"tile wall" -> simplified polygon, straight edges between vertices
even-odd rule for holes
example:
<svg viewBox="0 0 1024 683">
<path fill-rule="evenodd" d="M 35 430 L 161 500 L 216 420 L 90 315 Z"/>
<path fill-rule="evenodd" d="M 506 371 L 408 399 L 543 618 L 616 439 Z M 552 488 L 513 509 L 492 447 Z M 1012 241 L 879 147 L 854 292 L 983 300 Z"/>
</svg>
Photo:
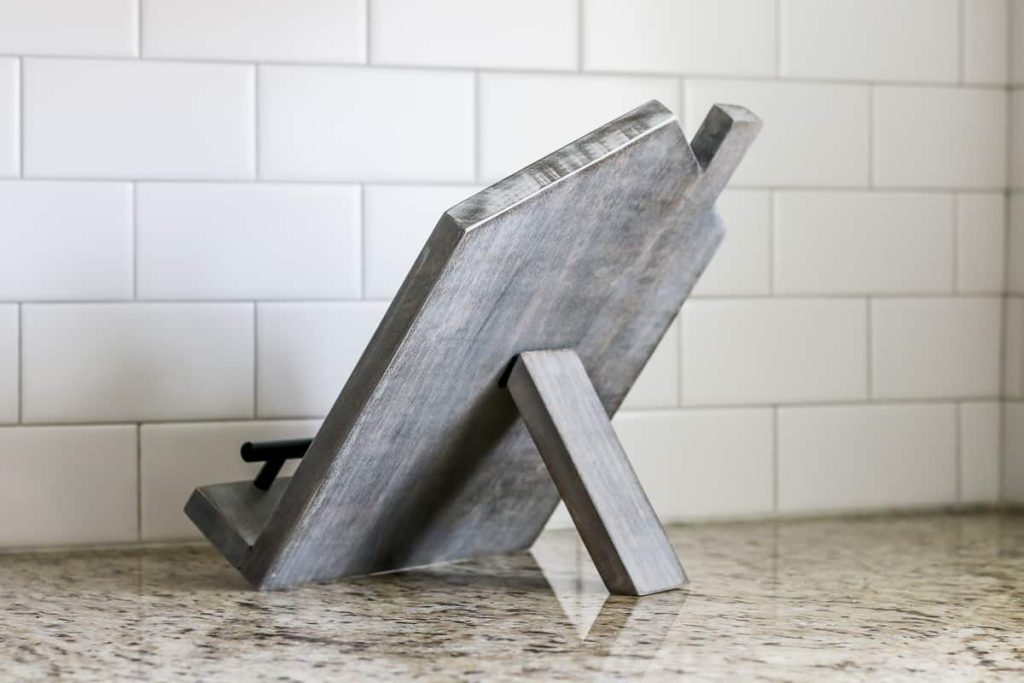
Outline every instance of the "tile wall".
<svg viewBox="0 0 1024 683">
<path fill-rule="evenodd" d="M 1024 115 L 1024 55 L 1008 55 L 1010 16 L 1024 28 L 1024 16 L 1007 0 L 0 0 L 0 520 L 0 547 L 195 539 L 180 507 L 194 485 L 251 476 L 235 450 L 242 440 L 310 436 L 342 385 L 438 215 L 461 198 L 651 97 L 674 109 L 691 135 L 713 102 L 743 103 L 765 119 L 765 130 L 719 204 L 731 232 L 615 422 L 660 515 L 667 521 L 983 503 L 1024 496 L 1024 150 L 1009 124 Z"/>
</svg>

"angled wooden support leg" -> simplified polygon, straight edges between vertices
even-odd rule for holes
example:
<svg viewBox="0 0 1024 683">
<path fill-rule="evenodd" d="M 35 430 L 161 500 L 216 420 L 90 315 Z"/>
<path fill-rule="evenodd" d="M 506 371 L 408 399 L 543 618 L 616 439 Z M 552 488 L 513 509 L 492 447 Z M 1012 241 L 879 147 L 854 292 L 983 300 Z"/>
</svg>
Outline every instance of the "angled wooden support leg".
<svg viewBox="0 0 1024 683">
<path fill-rule="evenodd" d="M 687 581 L 683 569 L 613 430 L 607 414 L 576 352 L 570 349 L 525 352 L 519 355 L 509 376 L 507 386 L 546 465 L 609 592 L 626 595 L 644 595 L 677 588 Z"/>
</svg>

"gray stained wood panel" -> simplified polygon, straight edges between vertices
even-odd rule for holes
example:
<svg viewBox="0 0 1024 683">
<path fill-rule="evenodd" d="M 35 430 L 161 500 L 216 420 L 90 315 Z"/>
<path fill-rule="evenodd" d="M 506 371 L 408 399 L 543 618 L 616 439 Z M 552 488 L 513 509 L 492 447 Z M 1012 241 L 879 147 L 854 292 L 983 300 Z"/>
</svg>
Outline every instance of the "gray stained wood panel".
<svg viewBox="0 0 1024 683">
<path fill-rule="evenodd" d="M 248 482 L 197 489 L 185 511 L 255 587 L 266 589 L 525 549 L 532 545 L 560 498 L 509 393 L 498 384 L 517 354 L 527 350 L 566 348 L 577 352 L 608 415 L 614 414 L 722 239 L 723 229 L 713 204 L 761 126 L 759 119 L 740 106 L 713 106 L 691 147 L 671 111 L 653 100 L 447 210 L 441 217 L 293 477 L 276 483 L 262 504 L 254 506 Z"/>
<path fill-rule="evenodd" d="M 507 386 L 595 565 L 610 593 L 629 595 L 646 595 L 679 587 L 685 580 L 683 569 L 613 429 L 608 416 L 576 352 L 571 349 L 525 352 L 515 361 Z"/>
</svg>

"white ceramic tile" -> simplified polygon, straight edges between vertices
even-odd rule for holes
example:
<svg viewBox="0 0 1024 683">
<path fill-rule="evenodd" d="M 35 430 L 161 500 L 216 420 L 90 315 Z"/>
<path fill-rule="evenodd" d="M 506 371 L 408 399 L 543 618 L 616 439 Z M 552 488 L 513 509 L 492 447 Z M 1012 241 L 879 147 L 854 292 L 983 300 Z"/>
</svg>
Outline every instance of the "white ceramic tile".
<svg viewBox="0 0 1024 683">
<path fill-rule="evenodd" d="M 795 299 L 693 300 L 684 305 L 682 323 L 683 375 L 683 403 L 692 405 L 765 403 L 860 399 L 866 397 L 866 331 L 867 315 L 864 301 L 847 299 L 813 300 Z"/>
<path fill-rule="evenodd" d="M 0 177 L 12 177 L 19 175 L 20 163 L 20 139 L 19 68 L 18 60 L 0 58 Z"/>
<path fill-rule="evenodd" d="M 370 0 L 371 62 L 378 64 L 498 68 L 576 69 L 578 60 L 577 0 L 517 0 L 513 2 L 479 2 L 475 0 L 419 0 L 411 3 L 404 0 Z"/>
<path fill-rule="evenodd" d="M 359 190 L 358 186 L 242 184 L 144 184 L 137 186 L 138 296 L 149 299 L 186 299 L 359 298 L 361 290 Z"/>
<path fill-rule="evenodd" d="M 897 507 L 929 506 L 954 503 L 956 498 L 956 416 L 954 406 L 943 404 L 877 405 L 781 408 L 778 415 L 779 509 L 784 512 L 830 511 Z"/>
<path fill-rule="evenodd" d="M 4 245 L 0 252 L 0 299 L 27 301 L 36 300 L 127 299 L 132 297 L 133 248 L 132 223 L 132 189 L 128 183 L 7 181 L 0 183 L 0 204 L 3 208 Z"/>
<path fill-rule="evenodd" d="M 43 177 L 120 178 L 248 178 L 254 174 L 253 66 L 241 65 L 171 63 L 128 61 L 29 59 L 24 64 L 25 175 Z"/>
<path fill-rule="evenodd" d="M 0 516 L 4 521 L 0 526 L 0 547 L 123 543 L 137 540 L 137 435 L 135 425 L 46 427 L 0 427 Z"/>
<path fill-rule="evenodd" d="M 1009 101 L 1010 111 L 1010 157 L 1009 161 L 1010 185 L 1015 189 L 1024 189 L 1024 90 L 1018 88 L 1010 91 Z M 1024 34 L 1021 39 L 1024 41 Z"/>
<path fill-rule="evenodd" d="M 1004 187 L 1006 179 L 1007 113 L 1007 93 L 1003 89 L 877 86 L 873 96 L 873 179 L 878 186 L 975 189 Z"/>
<path fill-rule="evenodd" d="M 1007 25 L 1009 14 L 1009 0 L 963 0 L 963 74 L 965 81 L 970 83 L 1005 84 L 1008 79 L 1009 60 L 1008 47 L 1009 32 Z"/>
<path fill-rule="evenodd" d="M 1000 368 L 1001 304 L 999 297 L 985 298 L 910 298 L 876 299 L 872 301 L 872 384 L 874 397 L 888 399 L 963 397 L 996 397 L 999 391 Z"/>
<path fill-rule="evenodd" d="M 959 292 L 974 293 L 998 293 L 1003 291 L 1004 283 L 1006 203 L 1002 193 L 965 193 L 957 196 L 957 288 Z"/>
<path fill-rule="evenodd" d="M 1024 403 L 1017 401 L 1012 401 L 1004 403 L 1003 426 L 1005 459 L 1003 472 L 1002 491 L 1004 499 L 1008 502 L 1018 504 L 1024 504 Z"/>
<path fill-rule="evenodd" d="M 260 304 L 258 308 L 258 362 L 257 366 L 258 412 L 259 417 L 301 417 L 326 415 L 377 327 L 387 307 L 384 303 L 353 302 L 349 303 L 298 303 Z"/>
<path fill-rule="evenodd" d="M 10 304 L 0 304 L 0 423 L 10 423 L 17 422 L 19 417 L 19 348 L 18 309 L 16 305 Z"/>
<path fill-rule="evenodd" d="M 776 66 L 776 0 L 583 0 L 584 69 L 605 71 L 627 71 L 727 75 L 774 75 Z"/>
<path fill-rule="evenodd" d="M 598 127 L 626 113 L 652 99 L 656 99 L 678 113 L 679 95 L 678 81 L 668 78 L 634 78 L 599 76 L 497 74 L 480 75 L 480 137 L 481 173 L 484 179 L 495 180 L 506 176 Z"/>
<path fill-rule="evenodd" d="M 954 272 L 954 196 L 935 193 L 879 193 L 865 192 L 781 191 L 775 194 L 774 284 L 776 293 L 795 294 L 827 294 L 949 292 L 952 288 Z"/>
<path fill-rule="evenodd" d="M 679 400 L 680 352 L 678 319 L 670 327 L 661 340 L 620 407 L 624 410 L 637 410 L 668 408 L 677 407 Z"/>
<path fill-rule="evenodd" d="M 959 0 L 782 0 L 780 25 L 781 35 L 781 69 L 784 76 L 870 80 L 928 81 L 956 81 L 959 73 Z"/>
<path fill-rule="evenodd" d="M 365 297 L 371 299 L 389 299 L 394 296 L 444 211 L 474 194 L 479 188 L 470 185 L 451 186 L 369 185 L 364 187 L 365 263 Z"/>
<path fill-rule="evenodd" d="M 1018 296 L 1010 296 L 1005 298 L 1004 327 L 1003 376 L 1002 392 L 1005 397 L 1013 399 L 1021 398 L 1024 394 L 1024 299 Z"/>
<path fill-rule="evenodd" d="M 23 419 L 27 422 L 57 422 L 170 420 L 251 417 L 253 408 L 253 304 L 131 304 L 29 304 L 22 309 Z"/>
<path fill-rule="evenodd" d="M 183 512 L 183 507 L 194 489 L 199 486 L 254 479 L 261 465 L 244 463 L 239 456 L 239 448 L 243 442 L 313 437 L 319 425 L 317 421 L 239 422 L 145 425 L 141 429 L 140 483 L 141 487 L 141 539 L 146 542 L 200 539 L 202 535 Z M 289 461 L 280 476 L 290 476 L 299 461 Z"/>
<path fill-rule="evenodd" d="M 719 409 L 621 414 L 614 419 L 615 429 L 648 496 L 663 522 L 711 517 L 739 517 L 771 513 L 773 501 L 773 422 L 771 409 Z"/>
<path fill-rule="evenodd" d="M 689 138 L 693 137 L 710 108 L 715 103 L 742 103 L 767 123 L 732 179 L 732 185 L 805 186 L 836 187 L 866 186 L 868 181 L 869 100 L 867 86 L 730 80 L 687 80 L 684 93 L 686 130 Z"/>
<path fill-rule="evenodd" d="M 316 179 L 378 181 L 472 181 L 474 170 L 474 77 L 471 73 L 410 70 L 276 66 L 260 68 L 260 151 L 262 176 L 271 179 Z"/>
<path fill-rule="evenodd" d="M 993 503 L 999 501 L 1001 472 L 1000 403 L 994 402 L 965 403 L 960 406 L 960 502 L 973 503 Z"/>
<path fill-rule="evenodd" d="M 365 61 L 366 23 L 365 0 L 191 0 L 144 0 L 142 19 L 142 44 L 144 56 L 195 59 L 206 59 L 330 62 L 360 63 Z"/>
<path fill-rule="evenodd" d="M 696 296 L 728 296 L 760 295 L 769 293 L 771 288 L 772 206 L 771 194 L 767 191 L 747 190 L 726 190 L 720 197 L 716 206 L 726 226 L 725 237 L 709 266 L 701 276 L 692 293 Z"/>
<path fill-rule="evenodd" d="M 135 56 L 136 52 L 138 14 L 137 10 L 138 0 L 1 0 L 0 5 L 0 53 L 36 55 L 97 56 Z"/>
</svg>

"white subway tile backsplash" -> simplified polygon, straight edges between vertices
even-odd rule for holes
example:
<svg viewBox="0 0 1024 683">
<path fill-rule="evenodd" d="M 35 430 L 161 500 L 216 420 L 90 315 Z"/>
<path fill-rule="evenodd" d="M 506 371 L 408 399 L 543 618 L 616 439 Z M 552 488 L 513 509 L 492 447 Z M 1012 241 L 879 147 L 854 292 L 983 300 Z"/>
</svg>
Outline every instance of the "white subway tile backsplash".
<svg viewBox="0 0 1024 683">
<path fill-rule="evenodd" d="M 680 357 L 679 324 L 678 319 L 669 327 L 620 407 L 624 410 L 636 410 L 670 408 L 679 406 Z"/>
<path fill-rule="evenodd" d="M 1001 461 L 1000 406 L 999 402 L 964 403 L 959 407 L 960 426 L 959 430 L 960 444 L 960 502 L 971 503 L 996 503 L 1000 497 Z"/>
<path fill-rule="evenodd" d="M 0 177 L 16 177 L 20 171 L 20 69 L 18 60 L 0 58 Z"/>
<path fill-rule="evenodd" d="M 143 0 L 142 27 L 143 56 L 172 58 L 362 63 L 366 57 L 366 0 L 193 0 Z"/>
<path fill-rule="evenodd" d="M 262 176 L 269 179 L 296 179 L 390 181 L 473 181 L 474 169 L 474 77 L 471 73 L 355 68 L 261 66 L 260 71 L 260 155 Z"/>
<path fill-rule="evenodd" d="M 19 314 L 17 305 L 11 304 L 0 304 L 0 424 L 18 422 L 19 416 Z"/>
<path fill-rule="evenodd" d="M 922 292 L 948 292 L 952 288 L 954 264 L 954 199 L 952 195 L 937 194 L 805 191 L 780 191 L 775 194 L 774 286 L 777 293 L 794 294 L 838 294 Z"/>
<path fill-rule="evenodd" d="M 1000 374 L 1001 300 L 996 297 L 984 298 L 908 298 L 876 299 L 872 301 L 872 384 L 874 397 L 884 399 L 943 398 L 952 397 L 995 397 L 999 394 Z"/>
<path fill-rule="evenodd" d="M 864 301 L 847 299 L 815 300 L 792 299 L 694 300 L 684 305 L 682 323 L 683 405 L 772 403 L 855 400 L 866 398 L 867 353 L 866 342 L 867 315 Z"/>
<path fill-rule="evenodd" d="M 0 53 L 34 55 L 81 56 L 136 56 L 138 0 L 1 0 L 0 5 Z"/>
<path fill-rule="evenodd" d="M 257 356 L 258 416 L 268 418 L 322 416 L 328 412 L 377 327 L 387 308 L 384 303 L 355 302 L 351 303 L 271 303 L 258 305 Z"/>
<path fill-rule="evenodd" d="M 770 408 L 744 408 L 740 409 L 713 409 L 643 413 L 624 413 L 615 417 L 614 426 L 633 467 L 662 522 L 711 517 L 737 517 L 770 514 L 773 506 L 773 416 Z"/>
<path fill-rule="evenodd" d="M 0 515 L 23 514 L 0 532 L 0 546 L 198 539 L 181 509 L 194 486 L 254 476 L 237 454 L 243 440 L 310 436 L 329 410 L 442 212 L 480 188 L 653 98 L 674 110 L 691 138 L 714 103 L 744 104 L 766 125 L 716 206 L 726 225 L 725 240 L 613 421 L 635 467 L 664 521 L 901 506 L 988 503 L 1024 495 L 1024 326 L 1024 193 L 1002 194 L 1024 184 L 1024 91 L 1004 84 L 1024 82 L 1024 0 L 524 0 L 518 3 L 446 0 L 0 0 L 0 474 Z"/>
<path fill-rule="evenodd" d="M 868 181 L 869 148 L 868 86 L 728 80 L 688 80 L 685 86 L 686 130 L 690 139 L 695 134 L 709 109 L 714 103 L 740 103 L 767 122 L 733 177 L 733 185 L 841 187 L 866 186 Z"/>
<path fill-rule="evenodd" d="M 130 61 L 28 59 L 24 64 L 25 175 L 39 177 L 121 178 L 250 178 L 254 172 L 253 66 L 243 65 L 170 63 Z"/>
<path fill-rule="evenodd" d="M 137 189 L 138 273 L 138 296 L 147 299 L 212 299 L 359 298 L 361 289 L 359 188 L 354 186 L 245 184 L 143 183 Z"/>
<path fill-rule="evenodd" d="M 133 261 L 132 196 L 131 186 L 125 183 L 24 181 L 0 181 L 0 204 L 3 208 L 2 229 L 5 237 L 0 254 L 0 299 L 25 301 L 97 299 L 101 300 L 128 299 L 132 296 Z"/>
<path fill-rule="evenodd" d="M 701 276 L 692 293 L 696 296 L 744 296 L 769 294 L 771 289 L 772 213 L 772 201 L 770 192 L 754 190 L 726 190 L 719 198 L 716 207 L 725 224 L 725 237 L 709 266 Z"/>
<path fill-rule="evenodd" d="M 370 25 L 371 62 L 376 64 L 495 68 L 552 69 L 575 70 L 578 60 L 577 0 L 517 0 L 513 2 L 478 2 L 474 0 L 420 0 L 411 3 L 404 0 L 368 0 L 371 4 Z"/>
<path fill-rule="evenodd" d="M 583 0 L 584 68 L 590 70 L 655 72 L 718 75 L 774 75 L 776 68 L 776 0 Z"/>
<path fill-rule="evenodd" d="M 1006 232 L 1006 203 L 1003 193 L 964 193 L 957 196 L 957 291 L 968 293 L 998 293 L 1003 291 Z"/>
<path fill-rule="evenodd" d="M 480 142 L 481 174 L 484 180 L 496 180 L 508 175 L 601 125 L 653 99 L 657 99 L 674 111 L 679 112 L 679 89 L 677 80 L 668 78 L 635 78 L 604 76 L 485 74 L 480 75 Z"/>
<path fill-rule="evenodd" d="M 783 76 L 841 79 L 954 82 L 959 73 L 959 0 L 782 0 L 780 25 L 781 37 L 781 70 Z"/>
<path fill-rule="evenodd" d="M 876 86 L 873 97 L 873 179 L 878 186 L 935 188 L 994 189 L 1003 187 L 1006 181 L 1007 127 L 1007 92 L 1001 89 Z"/>
<path fill-rule="evenodd" d="M 780 408 L 778 415 L 778 506 L 782 512 L 809 512 L 951 504 L 956 501 L 956 418 L 954 406 L 945 404 L 913 405 L 909 404 Z"/>
<path fill-rule="evenodd" d="M 252 417 L 253 405 L 253 304 L 126 304 L 30 304 L 22 306 L 23 420 L 27 422 L 101 422 Z"/>
<path fill-rule="evenodd" d="M 394 296 L 441 216 L 449 208 L 474 194 L 479 188 L 467 185 L 459 186 L 368 185 L 364 187 L 365 263 L 365 297 L 369 299 L 389 299 Z"/>
<path fill-rule="evenodd" d="M 4 521 L 0 528 L 0 547 L 123 543 L 137 541 L 137 431 L 135 425 L 43 427 L 0 427 L 0 516 Z"/>
<path fill-rule="evenodd" d="M 261 465 L 242 462 L 239 453 L 240 445 L 247 441 L 264 441 L 282 439 L 312 438 L 319 426 L 318 421 L 250 421 L 252 422 L 193 423 L 154 425 L 142 425 L 140 434 L 141 540 L 148 542 L 201 539 L 202 535 L 184 513 L 184 505 L 195 488 L 200 486 L 254 479 Z M 290 461 L 280 475 L 289 476 L 295 469 L 297 461 Z"/>
<path fill-rule="evenodd" d="M 1009 14 L 1009 0 L 963 0 L 963 74 L 965 82 L 989 84 L 1004 84 L 1008 82 L 1009 59 L 1009 32 L 1007 26 Z"/>
</svg>

